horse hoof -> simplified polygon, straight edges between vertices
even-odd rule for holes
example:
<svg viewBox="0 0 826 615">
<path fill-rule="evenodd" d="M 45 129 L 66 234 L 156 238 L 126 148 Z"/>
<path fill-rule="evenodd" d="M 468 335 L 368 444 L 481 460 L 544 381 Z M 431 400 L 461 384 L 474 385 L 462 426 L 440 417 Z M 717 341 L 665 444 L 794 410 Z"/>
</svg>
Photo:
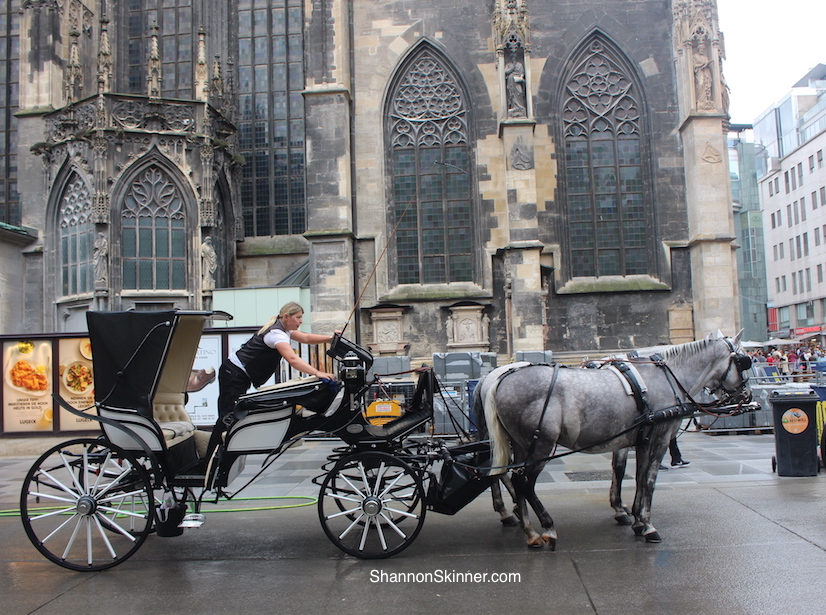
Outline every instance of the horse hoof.
<svg viewBox="0 0 826 615">
<path fill-rule="evenodd" d="M 644 527 L 640 526 L 638 527 L 634 527 L 633 530 L 635 535 L 638 536 L 642 536 L 643 534 Z"/>
<path fill-rule="evenodd" d="M 644 535 L 646 542 L 651 543 L 662 543 L 662 536 L 656 531 L 654 531 Z"/>
<path fill-rule="evenodd" d="M 503 526 L 508 527 L 515 527 L 519 525 L 517 518 L 512 516 L 506 518 L 500 519 Z"/>
<path fill-rule="evenodd" d="M 543 535 L 542 539 L 552 552 L 556 550 L 557 539 L 555 536 Z"/>
<path fill-rule="evenodd" d="M 619 525 L 626 526 L 632 525 L 634 519 L 628 514 L 620 514 L 615 516 L 615 520 Z"/>
</svg>

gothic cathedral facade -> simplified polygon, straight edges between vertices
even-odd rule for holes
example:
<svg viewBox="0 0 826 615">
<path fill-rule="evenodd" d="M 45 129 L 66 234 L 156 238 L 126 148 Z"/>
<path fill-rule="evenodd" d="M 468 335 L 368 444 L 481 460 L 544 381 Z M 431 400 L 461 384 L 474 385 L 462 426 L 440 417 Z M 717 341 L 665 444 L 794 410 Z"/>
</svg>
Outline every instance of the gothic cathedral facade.
<svg viewBox="0 0 826 615">
<path fill-rule="evenodd" d="M 600 352 L 692 340 L 718 328 L 729 334 L 738 329 L 736 260 L 726 144 L 728 92 L 722 72 L 725 51 L 714 0 L 601 0 L 579 3 L 531 0 L 123 0 L 1 0 L 5 4 L 2 160 L 0 259 L 17 296 L 0 301 L 3 333 L 81 331 L 86 310 L 210 308 L 216 290 L 272 286 L 302 266 L 308 271 L 313 327 L 323 332 L 345 326 L 376 354 L 421 357 L 444 351 L 482 351 L 512 357 L 517 351 Z"/>
</svg>

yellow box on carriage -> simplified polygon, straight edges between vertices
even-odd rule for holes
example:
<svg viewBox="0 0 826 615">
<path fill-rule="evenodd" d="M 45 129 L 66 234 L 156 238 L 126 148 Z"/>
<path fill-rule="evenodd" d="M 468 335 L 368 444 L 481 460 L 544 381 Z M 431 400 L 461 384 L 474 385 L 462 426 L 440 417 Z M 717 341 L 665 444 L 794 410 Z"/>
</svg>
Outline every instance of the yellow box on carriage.
<svg viewBox="0 0 826 615">
<path fill-rule="evenodd" d="M 394 400 L 377 400 L 369 404 L 364 414 L 367 421 L 372 425 L 383 425 L 402 416 L 402 408 L 400 403 Z"/>
</svg>

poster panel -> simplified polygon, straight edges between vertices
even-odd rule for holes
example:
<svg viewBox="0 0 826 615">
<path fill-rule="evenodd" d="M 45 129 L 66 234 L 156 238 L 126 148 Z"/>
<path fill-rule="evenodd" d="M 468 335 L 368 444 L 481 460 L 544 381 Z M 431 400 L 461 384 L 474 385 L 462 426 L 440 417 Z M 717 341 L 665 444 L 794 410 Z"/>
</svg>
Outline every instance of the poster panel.
<svg viewBox="0 0 826 615">
<path fill-rule="evenodd" d="M 194 424 L 200 426 L 211 426 L 215 424 L 218 416 L 217 405 L 219 390 L 217 378 L 217 373 L 222 361 L 221 348 L 221 335 L 207 335 L 201 337 L 187 385 L 188 402 L 186 406 L 187 411 Z"/>
<path fill-rule="evenodd" d="M 91 345 L 88 338 L 70 338 L 58 340 L 58 354 L 59 358 L 58 371 L 58 394 L 73 407 L 79 410 L 85 410 L 92 415 L 97 413 L 94 407 L 94 383 Z M 58 405 L 60 431 L 87 431 L 99 429 L 99 423 L 89 418 L 84 418 L 74 415 Z"/>
<path fill-rule="evenodd" d="M 3 345 L 3 432 L 53 432 L 53 401 L 51 396 L 53 384 L 52 354 L 53 350 L 51 341 L 21 339 L 5 341 Z"/>
</svg>

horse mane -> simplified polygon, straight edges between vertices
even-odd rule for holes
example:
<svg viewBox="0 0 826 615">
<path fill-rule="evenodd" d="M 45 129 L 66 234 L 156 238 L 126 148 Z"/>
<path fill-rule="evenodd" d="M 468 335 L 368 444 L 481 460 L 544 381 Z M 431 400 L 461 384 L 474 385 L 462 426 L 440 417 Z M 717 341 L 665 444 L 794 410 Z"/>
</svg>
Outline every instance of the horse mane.
<svg viewBox="0 0 826 615">
<path fill-rule="evenodd" d="M 718 340 L 706 338 L 699 340 L 693 341 L 681 344 L 642 350 L 641 356 L 649 357 L 657 352 L 667 363 L 670 359 L 678 362 L 682 359 L 686 359 L 688 356 L 696 354 L 705 350 Z"/>
</svg>

